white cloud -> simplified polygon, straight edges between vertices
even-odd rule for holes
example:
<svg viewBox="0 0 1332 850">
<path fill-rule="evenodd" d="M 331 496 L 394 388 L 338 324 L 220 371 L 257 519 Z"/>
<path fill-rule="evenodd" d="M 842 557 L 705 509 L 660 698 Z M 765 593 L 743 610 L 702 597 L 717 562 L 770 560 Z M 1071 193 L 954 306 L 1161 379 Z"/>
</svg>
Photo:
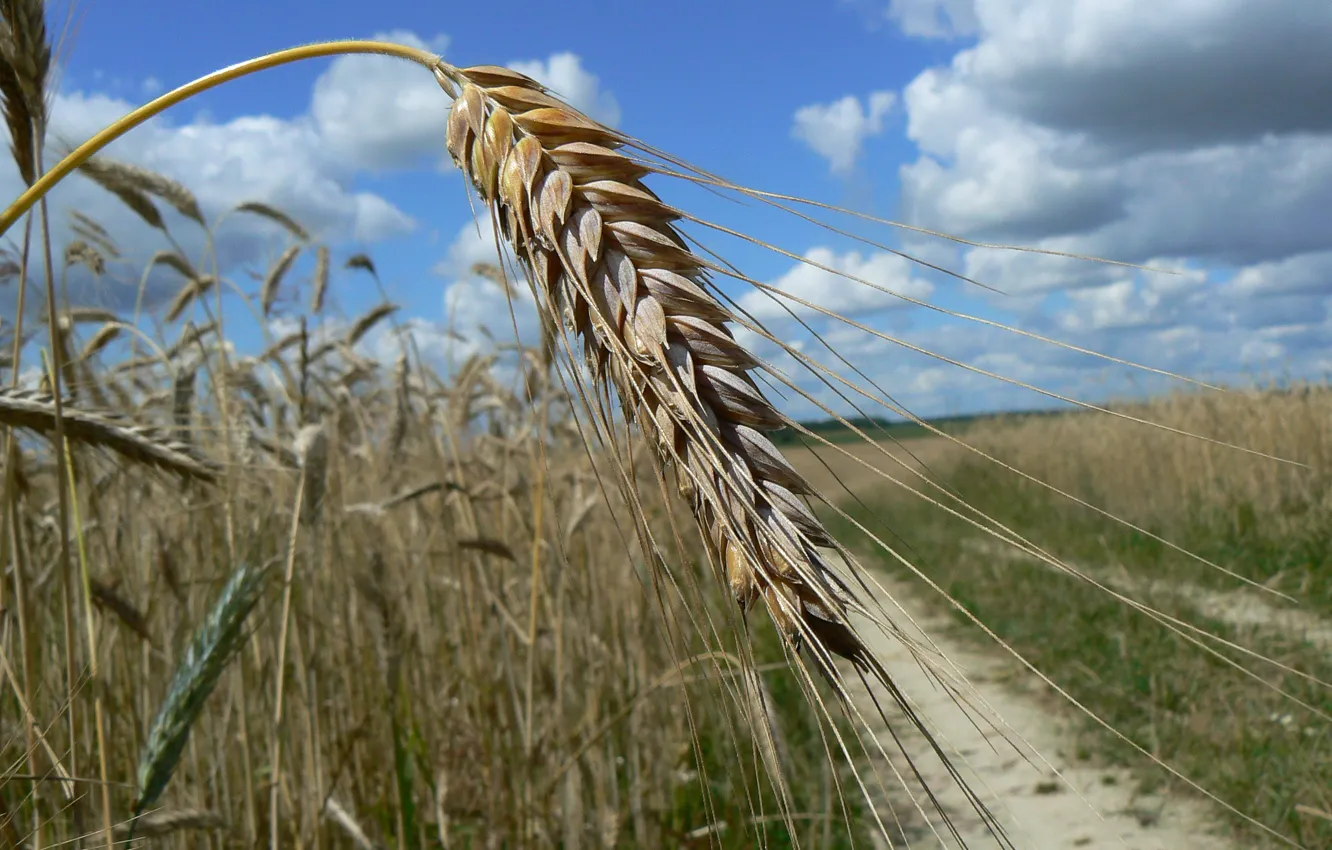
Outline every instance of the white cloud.
<svg viewBox="0 0 1332 850">
<path fill-rule="evenodd" d="M 546 61 L 532 60 L 511 62 L 509 67 L 531 77 L 544 84 L 563 100 L 594 119 L 612 127 L 618 126 L 621 116 L 621 109 L 614 95 L 602 89 L 599 78 L 583 68 L 581 57 L 568 51 L 551 55 Z"/>
<path fill-rule="evenodd" d="M 840 254 L 826 247 L 816 247 L 806 252 L 805 259 L 825 269 L 804 263 L 797 264 L 769 285 L 783 292 L 826 310 L 850 317 L 862 316 L 879 311 L 910 306 L 899 295 L 921 300 L 928 299 L 934 288 L 929 282 L 912 275 L 918 269 L 906 259 L 884 251 L 876 251 L 867 255 L 855 250 Z M 740 297 L 739 306 L 750 315 L 765 323 L 789 321 L 793 314 L 805 320 L 820 319 L 825 315 L 807 306 L 773 293 L 754 289 Z M 826 268 L 838 271 L 883 288 L 878 289 L 834 273 Z"/>
<path fill-rule="evenodd" d="M 1312 46 L 1332 39 L 1332 7 L 1286 0 L 1261 5 L 1187 0 L 1035 0 L 976 0 L 981 37 L 977 45 L 957 54 L 948 66 L 923 71 L 904 91 L 909 134 L 923 156 L 902 169 L 905 205 L 914 222 L 980 238 L 1027 242 L 1076 234 L 1079 250 L 1133 261 L 1154 254 L 1210 256 L 1226 262 L 1248 263 L 1315 249 L 1328 240 L 1325 229 L 1314 233 L 1310 216 L 1332 200 L 1332 54 Z"/>
<path fill-rule="evenodd" d="M 895 103 L 896 95 L 890 91 L 877 91 L 870 94 L 865 104 L 850 94 L 832 103 L 807 105 L 798 109 L 794 116 L 793 136 L 802 141 L 828 161 L 833 173 L 845 175 L 853 170 L 860 156 L 865 140 L 881 134 L 884 128 L 884 119 Z"/>
<path fill-rule="evenodd" d="M 350 239 L 372 242 L 409 233 L 416 227 L 413 219 L 382 196 L 356 189 L 351 170 L 329 157 L 316 128 L 304 116 L 291 119 L 249 115 L 218 124 L 202 118 L 185 125 L 157 118 L 109 146 L 106 155 L 146 167 L 182 181 L 196 196 L 207 218 L 214 221 L 222 212 L 243 201 L 262 200 L 286 211 L 321 239 L 335 242 Z M 112 278 L 97 284 L 79 270 L 70 273 L 71 294 L 77 299 L 95 300 L 114 307 L 133 303 L 142 266 L 153 252 L 170 247 L 163 235 L 134 218 L 114 196 L 77 174 L 58 185 L 49 196 L 56 251 L 73 238 L 68 213 L 75 209 L 101 223 L 118 243 L 125 259 L 111 266 Z M 132 103 L 97 93 L 70 92 L 56 95 L 52 107 L 52 130 L 46 161 L 55 162 L 63 146 L 88 137 L 132 109 Z M 217 235 L 218 262 L 225 272 L 247 263 L 264 262 L 280 230 L 251 216 L 229 218 Z M 190 257 L 202 257 L 205 242 L 200 229 L 159 203 L 174 235 Z M 13 164 L 8 158 L 0 166 L 0 192 L 15 198 L 23 187 Z M 149 304 L 178 287 L 179 280 L 164 272 L 148 290 Z M 15 297 L 11 288 L 0 294 L 6 301 Z"/>
<path fill-rule="evenodd" d="M 947 39 L 974 34 L 978 25 L 974 0 L 891 0 L 885 15 L 907 35 L 924 38 L 942 38 Z"/>
<path fill-rule="evenodd" d="M 427 160 L 444 166 L 449 160 L 444 144 L 450 100 L 429 71 L 404 60 L 380 56 L 358 55 L 341 57 L 333 61 L 315 84 L 310 112 L 320 136 L 339 160 L 354 167 L 378 169 L 413 167 Z M 408 31 L 392 31 L 375 37 L 443 54 L 449 38 L 439 34 L 428 42 Z"/>
<path fill-rule="evenodd" d="M 495 350 L 495 342 L 513 342 L 516 324 L 519 340 L 530 347 L 540 343 L 540 321 L 529 285 L 510 260 L 507 248 L 505 254 L 513 299 L 511 303 L 497 283 L 471 271 L 476 263 L 499 264 L 501 260 L 488 219 L 483 218 L 463 226 L 450 244 L 443 259 L 436 264 L 434 272 L 447 280 L 443 296 L 443 309 L 446 325 L 456 330 L 462 338 L 449 343 L 454 357 L 460 361 L 474 353 Z"/>
<path fill-rule="evenodd" d="M 1187 374 L 1244 380 L 1253 364 L 1287 364 L 1299 375 L 1332 361 L 1332 233 L 1322 223 L 1332 205 L 1332 51 L 1332 6 L 1292 0 L 1256 4 L 1227 0 L 980 0 L 970 3 L 894 2 L 889 11 L 904 31 L 921 37 L 976 36 L 945 65 L 926 69 L 902 90 L 908 133 L 920 155 L 901 168 L 903 218 L 914 224 L 988 242 L 1009 242 L 1181 270 L 1177 276 L 1035 254 L 965 247 L 951 266 L 1006 293 L 984 299 L 1022 327 L 1120 357 Z M 1002 363 L 1038 377 L 1037 385 L 1102 397 L 1123 385 L 1124 369 L 1042 344 L 1020 343 L 1006 333 L 964 326 L 953 336 L 938 330 L 910 330 L 909 339 L 971 363 Z M 933 386 L 955 392 L 972 379 L 934 376 Z M 888 378 L 920 389 L 906 374 Z"/>
</svg>

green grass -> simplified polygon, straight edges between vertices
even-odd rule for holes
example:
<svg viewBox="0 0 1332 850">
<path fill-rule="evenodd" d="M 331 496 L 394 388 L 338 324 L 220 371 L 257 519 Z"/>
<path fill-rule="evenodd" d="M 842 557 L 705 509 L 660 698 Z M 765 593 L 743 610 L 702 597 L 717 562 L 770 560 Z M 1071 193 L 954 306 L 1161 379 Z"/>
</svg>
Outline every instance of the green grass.
<svg viewBox="0 0 1332 850">
<path fill-rule="evenodd" d="M 1025 559 L 977 554 L 979 532 L 925 504 L 899 499 L 874 503 L 854 516 L 879 532 L 884 528 L 874 517 L 885 517 L 911 548 L 909 556 L 972 613 L 1064 688 L 1132 740 L 1230 804 L 1310 848 L 1332 848 L 1332 824 L 1296 811 L 1298 803 L 1328 811 L 1332 798 L 1332 731 L 1327 723 L 1087 584 Z M 967 460 L 944 471 L 944 478 L 974 505 L 1070 563 L 1125 570 L 1138 580 L 1162 579 L 1215 588 L 1237 584 L 1140 533 L 1131 531 L 989 466 Z M 1274 580 L 1299 591 L 1308 611 L 1332 613 L 1332 534 L 1317 522 L 1298 526 L 1308 532 L 1277 537 L 1229 512 L 1198 509 L 1177 522 L 1149 529 L 1256 580 Z M 1231 625 L 1206 618 L 1175 594 L 1134 592 L 1128 595 L 1329 682 L 1332 678 L 1332 656 L 1303 641 L 1270 633 L 1241 634 Z M 1087 718 L 1081 743 L 1083 757 L 1132 767 L 1145 790 L 1164 782 L 1183 792 L 1183 786 Z M 1231 653 L 1245 668 L 1323 711 L 1332 714 L 1332 693 L 1303 679 Z M 1235 830 L 1243 847 L 1265 846 L 1258 832 L 1215 806 L 1219 822 Z M 955 611 L 956 632 L 978 642 L 990 640 Z M 846 521 L 833 521 L 835 533 L 854 544 L 856 533 Z"/>
<path fill-rule="evenodd" d="M 859 442 L 864 439 L 857 431 L 880 440 L 895 439 L 899 440 L 927 436 L 933 433 L 924 426 L 911 421 L 873 417 L 854 417 L 846 420 L 828 419 L 804 421 L 799 423 L 801 428 L 835 444 Z M 974 426 L 979 422 L 998 420 L 1014 422 L 1025 419 L 1070 415 L 1064 410 L 1034 410 L 1001 414 L 988 413 L 942 417 L 926 420 L 933 427 L 949 434 Z M 817 441 L 800 430 L 789 428 L 770 434 L 770 438 L 779 446 L 800 446 Z"/>
<path fill-rule="evenodd" d="M 681 784 L 675 796 L 675 808 L 665 831 L 680 846 L 736 848 L 768 847 L 777 850 L 799 847 L 824 848 L 828 850 L 871 846 L 872 818 L 847 766 L 840 759 L 834 776 L 820 731 L 819 717 L 803 691 L 797 673 L 785 665 L 781 640 L 764 615 L 754 612 L 750 632 L 755 663 L 760 666 L 790 758 L 783 766 L 796 835 L 791 834 L 757 753 L 744 753 L 739 765 L 732 740 L 715 724 L 699 731 L 699 751 L 704 769 L 698 772 L 701 779 Z M 686 838 L 692 830 L 724 820 L 726 827 L 709 835 Z M 690 696 L 696 700 L 718 699 L 720 695 L 697 688 Z M 706 781 L 712 807 L 710 815 L 701 781 Z M 847 723 L 842 730 L 844 735 L 853 735 Z M 841 782 L 841 800 L 836 785 Z"/>
</svg>

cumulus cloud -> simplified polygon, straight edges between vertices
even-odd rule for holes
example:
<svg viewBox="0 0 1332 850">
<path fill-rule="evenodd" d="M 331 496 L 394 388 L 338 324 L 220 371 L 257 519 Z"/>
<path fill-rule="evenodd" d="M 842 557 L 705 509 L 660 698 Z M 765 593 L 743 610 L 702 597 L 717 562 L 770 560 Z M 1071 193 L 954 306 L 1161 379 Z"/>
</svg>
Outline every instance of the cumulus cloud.
<svg viewBox="0 0 1332 850">
<path fill-rule="evenodd" d="M 455 358 L 463 359 L 475 353 L 495 351 L 497 341 L 513 342 L 516 325 L 519 340 L 525 345 L 534 346 L 540 343 L 540 321 L 531 289 L 512 261 L 510 251 L 500 254 L 497 250 L 494 234 L 487 219 L 481 218 L 462 227 L 449 245 L 444 256 L 434 267 L 435 273 L 447 281 L 443 296 L 443 307 L 446 324 L 455 329 L 461 337 L 448 343 Z M 498 283 L 474 272 L 473 267 L 479 263 L 498 265 L 502 262 L 509 271 L 511 302 Z"/>
<path fill-rule="evenodd" d="M 568 51 L 551 55 L 546 61 L 533 60 L 511 62 L 509 67 L 538 80 L 571 105 L 598 121 L 612 127 L 617 126 L 621 118 L 621 110 L 617 100 L 613 94 L 602 89 L 599 78 L 583 68 L 581 57 Z"/>
<path fill-rule="evenodd" d="M 903 216 L 912 223 L 988 242 L 1018 243 L 1179 270 L 1171 276 L 1050 256 L 967 248 L 956 261 L 961 272 L 1004 291 L 986 302 L 1023 326 L 1092 348 L 1173 371 L 1239 379 L 1280 362 L 1307 374 L 1332 360 L 1327 304 L 1332 298 L 1332 232 L 1321 224 L 1332 205 L 1332 52 L 1332 6 L 1288 0 L 1253 5 L 1230 0 L 978 0 L 965 4 L 901 0 L 889 9 L 903 31 L 921 37 L 976 36 L 945 65 L 925 69 L 901 92 L 908 133 L 920 155 L 900 168 Z M 1087 384 L 1104 363 L 1022 346 L 1024 367 L 1062 390 L 1082 386 L 1103 397 L 1111 384 Z M 997 347 L 979 357 L 1012 354 L 1012 338 L 984 333 L 973 336 Z M 920 336 L 951 351 L 967 349 L 958 339 L 935 336 Z"/>
<path fill-rule="evenodd" d="M 896 101 L 896 95 L 889 91 L 872 92 L 864 104 L 854 96 L 848 95 L 831 103 L 806 105 L 795 112 L 792 134 L 828 161 L 833 173 L 844 175 L 853 170 L 866 140 L 882 133 L 884 129 L 884 119 Z"/>
<path fill-rule="evenodd" d="M 1332 39 L 1332 7 L 1283 0 L 1258 7 L 1236 3 L 1156 2 L 976 0 L 981 36 L 976 46 L 959 52 L 948 66 L 923 71 L 904 91 L 909 135 L 923 155 L 902 169 L 905 204 L 916 222 L 982 238 L 1027 242 L 1076 233 L 1087 252 L 1133 260 L 1153 255 L 1209 256 L 1225 263 L 1252 263 L 1312 249 L 1327 236 L 1314 233 L 1308 216 L 1332 200 L 1332 54 L 1308 46 Z"/>
<path fill-rule="evenodd" d="M 1273 0 L 1259 4 L 1230 0 L 1085 0 L 1081 2 L 996 0 L 977 0 L 976 9 L 983 35 L 975 49 L 959 56 L 953 69 L 966 65 L 966 80 L 1004 110 L 1032 123 L 1066 132 L 1087 133 L 1102 141 L 1133 148 L 1195 146 L 1208 143 L 1249 141 L 1273 134 L 1332 130 L 1332 54 L 1325 48 L 1332 36 L 1332 7 L 1303 0 Z"/>
<path fill-rule="evenodd" d="M 449 100 L 431 74 L 413 63 L 382 56 L 358 55 L 340 57 L 333 61 L 314 86 L 310 113 L 318 132 L 335 156 L 352 167 L 378 169 L 414 167 L 428 160 L 443 166 L 449 159 L 443 148 Z M 374 37 L 443 54 L 448 44 L 448 36 L 438 35 L 428 41 L 409 31 L 391 31 Z"/>
<path fill-rule="evenodd" d="M 914 37 L 950 39 L 975 34 L 978 25 L 974 0 L 890 0 L 885 16 L 906 34 Z"/>
<path fill-rule="evenodd" d="M 932 284 L 915 275 L 917 269 L 905 258 L 883 251 L 876 251 L 867 255 L 855 250 L 840 254 L 826 247 L 816 247 L 806 252 L 805 257 L 809 262 L 797 264 L 769 285 L 773 288 L 823 309 L 851 317 L 860 317 L 882 311 L 910 306 L 900 295 L 923 301 L 934 291 Z M 788 320 L 795 316 L 807 320 L 825 315 L 794 300 L 755 288 L 739 298 L 739 307 L 762 323 Z M 842 276 L 828 269 L 868 282 L 871 286 Z"/>
</svg>

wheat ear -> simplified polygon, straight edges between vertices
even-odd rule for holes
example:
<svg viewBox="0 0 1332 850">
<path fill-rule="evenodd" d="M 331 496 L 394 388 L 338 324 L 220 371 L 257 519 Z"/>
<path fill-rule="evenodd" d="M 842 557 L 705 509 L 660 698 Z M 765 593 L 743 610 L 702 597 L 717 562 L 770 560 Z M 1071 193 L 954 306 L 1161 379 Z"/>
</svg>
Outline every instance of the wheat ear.
<svg viewBox="0 0 1332 850">
<path fill-rule="evenodd" d="M 169 437 L 154 427 L 138 425 L 119 414 L 71 407 L 65 405 L 61 411 L 66 437 L 76 441 L 113 450 L 127 459 L 207 482 L 216 480 L 217 470 L 213 464 L 193 453 L 189 446 Z M 45 434 L 54 432 L 56 420 L 55 398 L 49 394 L 25 389 L 0 388 L 0 423 Z"/>
<path fill-rule="evenodd" d="M 157 800 L 168 784 L 188 740 L 191 728 L 224 671 L 241 646 L 246 620 L 260 599 L 268 574 L 268 568 L 243 565 L 233 573 L 218 599 L 184 654 L 151 729 L 139 762 L 133 820 L 137 818 Z"/>
<path fill-rule="evenodd" d="M 440 65 L 441 81 L 455 98 L 448 121 L 447 144 L 450 154 L 490 207 L 503 237 L 511 244 L 542 299 L 583 342 L 593 376 L 614 383 L 627 413 L 657 445 L 663 466 L 673 466 L 681 494 L 689 501 L 711 552 L 744 611 L 761 598 L 781 630 L 796 647 L 811 639 L 820 649 L 818 667 L 829 674 L 828 651 L 864 664 L 867 652 L 845 619 L 850 593 L 819 549 L 834 542 L 800 497 L 814 491 L 764 433 L 786 427 L 787 419 L 770 404 L 749 374 L 760 362 L 735 341 L 725 322 L 733 316 L 710 292 L 709 264 L 692 252 L 671 222 L 680 217 L 639 181 L 647 169 L 619 151 L 624 138 L 562 103 L 525 75 L 494 65 L 460 69 Z"/>
<path fill-rule="evenodd" d="M 715 295 L 710 274 L 727 270 L 696 255 L 672 222 L 685 217 L 641 183 L 649 168 L 619 150 L 632 141 L 578 112 L 523 74 L 496 65 L 460 69 L 440 61 L 435 77 L 454 100 L 447 123 L 446 148 L 488 207 L 496 233 L 510 245 L 543 310 L 543 324 L 552 329 L 559 316 L 567 333 L 580 339 L 595 389 L 574 372 L 575 387 L 589 410 L 596 399 L 605 433 L 616 432 L 601 399 L 613 385 L 627 419 L 636 423 L 653 446 L 661 475 L 673 475 L 701 530 L 708 556 L 744 613 L 760 600 L 792 649 L 832 683 L 839 698 L 848 699 L 832 656 L 851 660 L 860 676 L 878 680 L 948 771 L 997 840 L 1007 841 L 997 822 L 850 623 L 849 613 L 870 608 L 837 572 L 825 550 L 840 548 L 804 500 L 819 496 L 766 435 L 792 424 L 766 398 L 751 374 L 764 364 L 737 342 L 726 324 L 737 319 Z M 958 836 L 951 819 L 927 786 L 925 792 L 948 829 Z"/>
</svg>

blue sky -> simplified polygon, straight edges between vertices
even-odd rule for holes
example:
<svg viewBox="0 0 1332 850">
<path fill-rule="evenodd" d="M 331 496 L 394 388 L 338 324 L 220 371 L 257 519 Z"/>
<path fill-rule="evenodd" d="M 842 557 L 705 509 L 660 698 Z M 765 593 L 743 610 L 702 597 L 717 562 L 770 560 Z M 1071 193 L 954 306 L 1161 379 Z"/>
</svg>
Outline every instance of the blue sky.
<svg viewBox="0 0 1332 850">
<path fill-rule="evenodd" d="M 739 205 L 657 179 L 652 187 L 694 211 L 900 292 L 1153 366 L 1210 378 L 1325 374 L 1332 360 L 1326 304 L 1332 272 L 1332 113 L 1332 5 L 1283 0 L 830 0 L 824 3 L 576 3 L 506 2 L 502 16 L 484 4 L 305 2 L 212 4 L 96 1 L 76 6 L 53 120 L 62 137 L 77 141 L 151 95 L 238 60 L 307 41 L 380 35 L 432 45 L 455 64 L 516 63 L 600 119 L 737 183 L 802 196 L 975 239 L 1046 247 L 1177 269 L 1176 275 L 959 246 L 858 222 L 857 231 L 977 278 L 1005 293 L 986 293 L 753 205 Z M 115 144 L 113 155 L 171 174 L 195 189 L 211 215 L 240 200 L 265 199 L 292 211 L 333 246 L 336 260 L 367 250 L 428 351 L 441 355 L 449 322 L 478 346 L 478 323 L 502 333 L 510 324 L 498 292 L 465 273 L 487 246 L 467 234 L 471 216 L 459 173 L 442 165 L 445 98 L 419 69 L 359 57 L 284 68 L 209 94 Z M 1162 384 L 1103 362 L 910 306 L 764 251 L 694 231 L 750 274 L 923 348 L 1059 392 L 1092 398 Z M 872 336 L 812 315 L 811 321 L 860 370 L 925 415 L 1039 404 L 1039 397 L 907 352 Z M 104 216 L 129 255 L 144 259 L 164 244 L 92 187 L 71 184 L 53 200 L 58 221 L 72 206 Z M 222 244 L 224 260 L 243 284 L 284 247 L 269 227 L 237 221 Z M 803 330 L 741 285 L 727 289 L 776 332 L 822 358 Z M 338 310 L 353 317 L 378 297 L 363 277 L 341 274 L 333 282 Z M 240 344 L 258 344 L 259 329 L 235 322 Z M 783 368 L 794 365 L 770 344 L 758 348 Z M 11 195 L 18 185 L 11 168 L 0 177 Z M 793 399 L 797 416 L 814 409 Z"/>
</svg>

